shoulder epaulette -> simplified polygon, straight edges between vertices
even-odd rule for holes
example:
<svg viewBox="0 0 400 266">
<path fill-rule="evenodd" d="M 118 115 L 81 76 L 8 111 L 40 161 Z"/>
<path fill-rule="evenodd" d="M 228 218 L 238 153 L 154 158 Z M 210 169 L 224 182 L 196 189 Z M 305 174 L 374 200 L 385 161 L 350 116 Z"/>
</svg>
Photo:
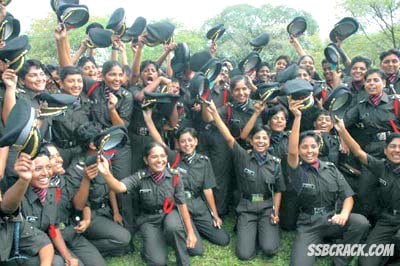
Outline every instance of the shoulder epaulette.
<svg viewBox="0 0 400 266">
<path fill-rule="evenodd" d="M 325 161 L 326 165 L 332 166 L 336 165 L 334 163 L 330 162 L 326 162 Z"/>
<path fill-rule="evenodd" d="M 170 173 L 174 175 L 179 174 L 179 170 L 175 168 L 169 168 L 169 171 L 172 172 Z"/>
<path fill-rule="evenodd" d="M 209 160 L 209 157 L 205 155 L 199 155 L 199 158 L 207 160 Z"/>
<path fill-rule="evenodd" d="M 277 157 L 273 156 L 270 157 L 276 162 L 279 163 L 281 162 L 281 159 Z"/>
<path fill-rule="evenodd" d="M 143 171 L 139 171 L 137 174 L 139 178 L 139 179 L 143 179 L 144 178 L 146 174 L 145 171 L 141 170 Z"/>
</svg>

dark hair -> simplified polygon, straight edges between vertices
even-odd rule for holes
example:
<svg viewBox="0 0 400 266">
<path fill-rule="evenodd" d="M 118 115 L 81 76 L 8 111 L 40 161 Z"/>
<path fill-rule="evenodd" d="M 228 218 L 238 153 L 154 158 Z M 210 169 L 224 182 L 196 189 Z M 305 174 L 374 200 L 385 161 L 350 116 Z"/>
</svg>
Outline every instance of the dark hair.
<svg viewBox="0 0 400 266">
<path fill-rule="evenodd" d="M 367 69 L 369 69 L 371 65 L 371 59 L 368 58 L 363 56 L 357 56 L 353 58 L 352 58 L 350 66 L 351 69 L 356 63 L 361 62 L 365 64 Z"/>
<path fill-rule="evenodd" d="M 39 153 L 42 153 L 49 157 L 51 157 L 51 156 L 50 152 L 48 148 L 51 147 L 53 147 L 58 150 L 58 148 L 52 143 L 44 143 L 43 145 L 42 143 Z"/>
<path fill-rule="evenodd" d="M 55 71 L 58 73 L 60 72 L 60 67 L 57 66 L 52 64 L 48 64 L 44 67 L 46 67 L 46 69 L 50 74 Z"/>
<path fill-rule="evenodd" d="M 105 76 L 112 68 L 116 66 L 120 67 L 120 68 L 124 73 L 124 67 L 120 62 L 111 60 L 112 61 L 107 61 L 103 64 L 102 69 L 102 75 Z"/>
<path fill-rule="evenodd" d="M 78 60 L 77 65 L 78 67 L 83 68 L 83 66 L 88 62 L 92 62 L 97 68 L 97 65 L 94 58 L 90 56 L 84 56 L 82 57 Z"/>
<path fill-rule="evenodd" d="M 32 59 L 25 61 L 25 62 L 23 66 L 18 73 L 18 77 L 24 80 L 27 74 L 32 67 L 42 69 L 45 73 L 46 68 L 44 64 L 42 64 L 39 60 L 33 59 Z"/>
<path fill-rule="evenodd" d="M 176 132 L 175 137 L 178 141 L 179 139 L 183 134 L 188 133 L 193 137 L 196 138 L 198 137 L 198 135 L 197 131 L 193 128 L 189 128 L 191 127 L 187 128 L 184 128 L 180 129 Z"/>
<path fill-rule="evenodd" d="M 265 131 L 269 137 L 271 135 L 271 131 L 269 127 L 265 125 L 255 125 L 250 132 L 248 136 L 251 140 L 258 132 L 263 131 Z"/>
<path fill-rule="evenodd" d="M 159 64 L 158 66 L 157 62 L 150 60 L 146 60 L 142 62 L 140 66 L 140 73 L 142 73 L 145 68 L 150 65 L 154 65 L 154 68 L 155 66 L 157 73 L 159 70 Z"/>
<path fill-rule="evenodd" d="M 277 113 L 282 112 L 283 112 L 286 119 L 288 119 L 288 113 L 287 109 L 283 106 L 279 104 L 274 106 L 270 108 L 269 108 L 265 116 L 265 119 L 268 123 L 272 118 L 272 117 L 276 115 Z"/>
<path fill-rule="evenodd" d="M 383 71 L 379 69 L 373 68 L 374 69 L 370 69 L 366 72 L 365 76 L 366 80 L 368 76 L 374 74 L 378 74 L 381 78 L 382 80 L 386 80 L 386 76 L 384 72 Z"/>
<path fill-rule="evenodd" d="M 315 62 L 314 58 L 310 55 L 304 55 L 302 56 L 298 59 L 297 65 L 298 64 L 299 65 L 304 58 L 309 57 L 313 62 L 314 64 Z"/>
<path fill-rule="evenodd" d="M 330 64 L 330 63 L 325 57 L 323 60 L 322 58 L 321 65 L 323 66 L 325 64 Z"/>
<path fill-rule="evenodd" d="M 302 70 L 306 71 L 309 76 L 312 77 L 312 75 L 310 71 L 307 67 L 301 66 L 299 64 L 298 69 L 302 69 Z"/>
<path fill-rule="evenodd" d="M 256 71 L 259 72 L 261 69 L 262 68 L 266 66 L 266 68 L 267 66 L 269 70 L 271 68 L 269 64 L 266 62 L 261 62 L 257 67 Z"/>
<path fill-rule="evenodd" d="M 237 83 L 243 80 L 245 81 L 246 86 L 250 86 L 249 85 L 247 78 L 243 75 L 236 75 L 230 79 L 230 89 L 233 90 L 236 86 Z"/>
<path fill-rule="evenodd" d="M 123 65 L 124 73 L 128 76 L 130 76 L 132 72 L 130 66 L 128 65 Z"/>
<path fill-rule="evenodd" d="M 313 122 L 315 122 L 318 118 L 318 117 L 322 115 L 326 116 L 330 116 L 332 117 L 330 112 L 324 109 L 320 109 L 316 110 L 316 111 L 313 118 Z"/>
<path fill-rule="evenodd" d="M 400 138 L 400 133 L 391 133 L 386 139 L 385 144 L 385 148 L 387 148 L 390 143 L 395 139 Z"/>
<path fill-rule="evenodd" d="M 167 155 L 167 150 L 162 144 L 155 142 L 151 142 L 147 144 L 144 148 L 143 153 L 143 157 L 147 158 L 150 154 L 150 151 L 155 147 L 161 147 Z"/>
<path fill-rule="evenodd" d="M 390 55 L 394 55 L 398 57 L 400 60 L 400 51 L 397 49 L 391 49 L 386 51 L 385 51 L 381 53 L 379 57 L 381 62 L 385 59 L 384 58 Z"/>
<path fill-rule="evenodd" d="M 61 69 L 59 76 L 61 81 L 64 81 L 67 76 L 72 75 L 79 75 L 83 76 L 82 70 L 80 68 L 72 66 L 66 66 Z"/>
<path fill-rule="evenodd" d="M 289 56 L 285 55 L 281 55 L 277 57 L 275 61 L 275 65 L 277 62 L 278 61 L 282 59 L 286 61 L 287 62 L 287 66 L 289 66 L 291 64 L 291 60 Z"/>
<path fill-rule="evenodd" d="M 299 146 L 305 138 L 310 137 L 314 139 L 318 145 L 320 144 L 321 140 L 319 136 L 313 131 L 311 130 L 307 130 L 309 131 L 305 131 L 300 134 L 299 139 Z"/>
<path fill-rule="evenodd" d="M 232 66 L 234 69 L 236 66 L 235 62 L 228 58 L 225 58 L 221 60 L 222 64 L 222 66 L 226 66 L 226 62 L 229 62 Z"/>
</svg>

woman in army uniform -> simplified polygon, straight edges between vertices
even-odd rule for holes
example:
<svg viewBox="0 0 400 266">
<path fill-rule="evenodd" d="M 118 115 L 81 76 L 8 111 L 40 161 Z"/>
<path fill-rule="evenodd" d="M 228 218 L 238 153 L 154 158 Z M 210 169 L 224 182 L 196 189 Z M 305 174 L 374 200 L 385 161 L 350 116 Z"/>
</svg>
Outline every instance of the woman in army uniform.
<svg viewBox="0 0 400 266">
<path fill-rule="evenodd" d="M 238 215 L 237 224 L 237 230 L 238 238 L 236 246 L 236 254 L 239 259 L 246 260 L 253 258 L 256 254 L 257 238 L 259 245 L 265 254 L 270 256 L 274 255 L 278 251 L 280 239 L 279 234 L 279 214 L 281 198 L 281 191 L 285 191 L 285 186 L 282 175 L 279 159 L 267 153 L 270 139 L 266 129 L 257 125 L 253 128 L 249 134 L 250 144 L 252 148 L 250 154 L 238 144 L 221 118 L 213 102 L 205 107 L 214 120 L 217 127 L 225 139 L 233 154 L 233 160 L 237 176 L 238 189 L 239 189 L 241 196 L 239 203 L 236 209 Z M 257 116 L 253 115 L 251 119 L 254 122 Z M 262 108 L 257 111 L 260 113 Z"/>
<path fill-rule="evenodd" d="M 400 227 L 400 183 L 399 179 L 400 175 L 399 169 L 400 161 L 400 133 L 392 133 L 386 140 L 386 145 L 384 149 L 385 159 L 380 159 L 372 156 L 364 151 L 360 146 L 351 136 L 344 125 L 343 120 L 338 120 L 335 126 L 340 135 L 346 143 L 353 154 L 373 173 L 375 180 L 375 189 L 378 188 L 378 193 L 380 214 L 374 227 L 367 238 L 365 250 L 367 253 L 371 244 L 389 244 L 396 243 L 394 237 L 397 233 L 398 238 Z M 389 259 L 388 257 L 364 256 L 359 258 L 360 265 L 385 265 Z"/>
<path fill-rule="evenodd" d="M 179 172 L 182 178 L 185 191 L 186 200 L 190 214 L 195 226 L 194 227 L 198 241 L 195 248 L 189 251 L 191 255 L 203 255 L 203 248 L 199 233 L 208 240 L 213 243 L 218 245 L 225 246 L 229 244 L 229 236 L 225 230 L 221 228 L 222 222 L 217 210 L 212 189 L 216 186 L 213 170 L 209 158 L 196 152 L 198 141 L 197 132 L 192 128 L 186 128 L 178 130 L 176 134 L 177 147 L 179 148 L 179 152 L 170 150 L 163 141 L 161 136 L 157 130 L 152 119 L 152 109 L 143 110 L 143 115 L 151 137 L 158 143 L 162 145 L 167 149 L 169 162 L 172 168 L 176 168 Z"/>
<path fill-rule="evenodd" d="M 340 243 L 348 244 L 359 243 L 362 238 L 369 228 L 369 222 L 364 216 L 357 214 L 352 214 L 353 201 L 352 197 L 354 193 L 342 175 L 333 163 L 320 161 L 318 158 L 319 152 L 319 139 L 315 133 L 309 132 L 305 132 L 300 135 L 300 123 L 302 114 L 300 109 L 303 105 L 301 101 L 297 101 L 289 99 L 290 109 L 295 117 L 291 133 L 289 138 L 288 161 L 288 171 L 289 179 L 298 195 L 300 214 L 297 223 L 297 234 L 293 247 L 291 257 L 291 265 L 313 265 L 316 256 L 307 256 L 308 250 L 310 244 L 318 244 L 322 242 L 324 237 L 332 236 L 341 233 L 343 237 Z M 341 257 L 337 256 L 333 258 L 335 265 L 347 265 L 350 261 L 352 257 Z M 342 201 L 343 205 L 339 213 L 336 214 L 338 198 Z"/>
<path fill-rule="evenodd" d="M 195 247 L 197 240 L 186 204 L 183 183 L 178 173 L 172 170 L 167 168 L 167 153 L 164 147 L 157 143 L 152 142 L 145 147 L 144 160 L 147 168 L 138 172 L 119 181 L 111 174 L 107 160 L 103 157 L 98 157 L 98 169 L 111 189 L 117 193 L 122 193 L 126 192 L 130 193 L 135 192 L 139 194 L 139 198 L 140 214 L 137 220 L 138 225 L 143 238 L 143 250 L 142 255 L 149 265 L 166 265 L 168 252 L 166 241 L 170 240 L 175 250 L 178 265 L 190 265 L 188 250 Z"/>
</svg>

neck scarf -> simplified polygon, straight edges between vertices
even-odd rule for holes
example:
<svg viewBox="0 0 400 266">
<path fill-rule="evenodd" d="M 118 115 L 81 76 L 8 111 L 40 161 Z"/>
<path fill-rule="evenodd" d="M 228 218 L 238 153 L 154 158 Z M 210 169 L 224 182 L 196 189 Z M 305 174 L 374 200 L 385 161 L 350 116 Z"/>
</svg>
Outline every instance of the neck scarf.
<svg viewBox="0 0 400 266">
<path fill-rule="evenodd" d="M 378 95 L 373 95 L 369 96 L 369 98 L 371 102 L 374 106 L 378 106 L 383 95 L 382 93 Z"/>
<path fill-rule="evenodd" d="M 159 184 L 163 178 L 164 176 L 164 172 L 160 172 L 158 173 L 151 173 L 151 176 L 153 180 L 156 184 Z"/>
<path fill-rule="evenodd" d="M 189 164 L 191 164 L 196 154 L 196 152 L 191 153 L 193 154 L 188 154 L 183 156 L 183 159 Z"/>
<path fill-rule="evenodd" d="M 247 110 L 249 106 L 249 101 L 247 98 L 246 102 L 242 103 L 235 102 L 234 105 L 234 107 L 242 110 L 243 111 L 247 111 Z"/>
<path fill-rule="evenodd" d="M 34 191 L 37 195 L 41 203 L 44 204 L 46 197 L 47 193 L 47 189 L 43 189 L 35 187 L 32 187 L 33 193 Z"/>
<path fill-rule="evenodd" d="M 390 81 L 388 82 L 392 84 L 396 79 L 397 77 L 397 73 L 392 74 L 388 75 L 388 76 L 387 80 Z"/>
<path fill-rule="evenodd" d="M 257 153 L 259 152 L 254 152 L 255 157 L 259 165 L 262 165 L 266 163 L 267 159 L 267 153 L 263 154 Z"/>
</svg>

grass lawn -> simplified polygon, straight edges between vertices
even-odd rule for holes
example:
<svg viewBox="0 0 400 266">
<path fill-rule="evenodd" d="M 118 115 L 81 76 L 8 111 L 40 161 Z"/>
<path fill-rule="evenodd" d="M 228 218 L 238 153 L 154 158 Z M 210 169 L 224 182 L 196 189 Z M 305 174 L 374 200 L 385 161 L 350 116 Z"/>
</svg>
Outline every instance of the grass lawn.
<svg viewBox="0 0 400 266">
<path fill-rule="evenodd" d="M 258 254 L 252 261 L 241 261 L 236 258 L 235 253 L 235 249 L 236 237 L 233 231 L 234 220 L 233 215 L 227 216 L 224 221 L 224 227 L 227 229 L 231 236 L 231 242 L 229 246 L 225 247 L 221 247 L 211 244 L 204 239 L 203 242 L 205 253 L 203 257 L 191 257 L 191 265 L 203 266 L 226 265 L 230 266 L 235 265 L 289 265 L 291 247 L 295 236 L 295 232 L 288 232 L 282 231 L 281 236 L 281 245 L 279 253 L 271 258 L 264 256 L 260 251 Z M 107 259 L 108 265 L 112 266 L 139 265 L 137 266 L 145 265 L 140 256 L 141 242 L 140 236 L 136 235 L 134 238 L 135 250 L 132 254 L 127 255 L 123 257 L 113 258 Z M 331 259 L 327 258 L 319 258 L 316 265 L 331 265 Z M 169 265 L 175 265 L 175 256 L 172 247 L 169 253 Z M 353 265 L 355 265 L 355 260 L 353 260 Z"/>
</svg>

